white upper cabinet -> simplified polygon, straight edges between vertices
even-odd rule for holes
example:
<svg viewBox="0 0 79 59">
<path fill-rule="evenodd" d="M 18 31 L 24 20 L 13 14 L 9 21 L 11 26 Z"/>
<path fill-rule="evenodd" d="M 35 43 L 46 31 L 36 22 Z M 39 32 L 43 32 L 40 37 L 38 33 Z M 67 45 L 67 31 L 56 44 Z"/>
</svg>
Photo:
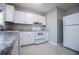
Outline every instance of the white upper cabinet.
<svg viewBox="0 0 79 59">
<path fill-rule="evenodd" d="M 27 24 L 33 24 L 33 15 L 32 14 L 20 11 L 16 11 L 15 14 L 16 12 L 15 17 L 14 23 Z"/>
<path fill-rule="evenodd" d="M 34 22 L 42 23 L 42 25 L 46 25 L 46 17 L 45 16 L 35 15 L 34 14 L 35 18 L 34 16 Z"/>
<path fill-rule="evenodd" d="M 38 22 L 39 19 L 38 16 L 39 15 L 33 14 L 33 20 L 34 18 L 33 22 Z"/>
<path fill-rule="evenodd" d="M 26 12 L 18 11 L 14 12 L 16 13 L 15 16 L 14 23 L 27 24 L 33 24 L 34 22 L 43 23 L 41 24 L 46 25 L 46 21 L 44 20 L 46 20 L 44 16 L 42 16 L 30 13 Z"/>
<path fill-rule="evenodd" d="M 6 5 L 5 16 L 5 21 L 9 22 L 13 22 L 14 21 L 15 13 L 15 7 L 11 5 Z"/>
<path fill-rule="evenodd" d="M 26 13 L 26 17 L 25 22 L 27 24 L 33 24 L 34 20 L 34 15 L 30 13 Z"/>
<path fill-rule="evenodd" d="M 4 26 L 4 13 L 2 12 L 0 12 L 0 26 Z"/>
<path fill-rule="evenodd" d="M 38 18 L 38 22 L 41 23 L 43 24 L 41 25 L 46 25 L 46 17 L 44 16 L 40 16 L 39 14 Z"/>
<path fill-rule="evenodd" d="M 25 17 L 25 13 L 24 12 L 16 11 L 15 12 L 15 16 L 14 23 L 19 23 L 23 24 L 24 22 Z"/>
<path fill-rule="evenodd" d="M 42 25 L 46 25 L 46 17 L 41 18 L 43 19 L 42 23 L 44 24 Z"/>
</svg>

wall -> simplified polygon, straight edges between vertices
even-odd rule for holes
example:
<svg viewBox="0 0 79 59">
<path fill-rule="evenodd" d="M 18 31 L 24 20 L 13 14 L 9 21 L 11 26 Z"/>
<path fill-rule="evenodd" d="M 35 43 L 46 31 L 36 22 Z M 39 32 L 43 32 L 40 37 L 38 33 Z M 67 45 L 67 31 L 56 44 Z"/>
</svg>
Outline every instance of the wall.
<svg viewBox="0 0 79 59">
<path fill-rule="evenodd" d="M 63 41 L 63 17 L 65 13 L 65 11 L 58 7 L 57 8 L 57 40 L 58 38 L 57 43 L 62 43 Z"/>
<path fill-rule="evenodd" d="M 31 25 L 25 24 L 13 24 L 11 28 L 12 30 L 16 30 L 25 31 L 31 31 L 32 29 L 32 25 L 30 24 Z"/>
<path fill-rule="evenodd" d="M 5 22 L 5 30 L 11 30 L 13 23 L 9 22 Z"/>
<path fill-rule="evenodd" d="M 65 16 L 72 14 L 79 12 L 79 5 L 77 5 L 65 11 Z"/>
<path fill-rule="evenodd" d="M 57 44 L 57 8 L 55 8 L 47 14 L 47 24 L 48 36 L 49 41 L 53 42 L 53 43 Z"/>
<path fill-rule="evenodd" d="M 49 33 L 48 37 L 49 41 L 50 41 L 54 44 L 56 45 L 62 43 L 63 41 L 63 22 L 64 10 L 63 10 L 58 7 L 57 7 L 51 11 L 47 14 L 47 23 L 48 35 Z"/>
</svg>

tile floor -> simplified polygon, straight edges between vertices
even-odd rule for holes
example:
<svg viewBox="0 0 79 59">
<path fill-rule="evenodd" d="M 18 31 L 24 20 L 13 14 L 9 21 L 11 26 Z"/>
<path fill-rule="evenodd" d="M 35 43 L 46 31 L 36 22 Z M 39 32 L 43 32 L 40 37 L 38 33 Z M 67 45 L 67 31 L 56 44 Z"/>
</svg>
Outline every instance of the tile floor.
<svg viewBox="0 0 79 59">
<path fill-rule="evenodd" d="M 55 46 L 48 43 L 44 43 L 44 44 L 35 45 L 25 46 L 21 48 L 21 54 L 24 55 L 78 55 L 79 53 L 78 53 L 67 48 L 65 48 L 61 46 Z"/>
</svg>

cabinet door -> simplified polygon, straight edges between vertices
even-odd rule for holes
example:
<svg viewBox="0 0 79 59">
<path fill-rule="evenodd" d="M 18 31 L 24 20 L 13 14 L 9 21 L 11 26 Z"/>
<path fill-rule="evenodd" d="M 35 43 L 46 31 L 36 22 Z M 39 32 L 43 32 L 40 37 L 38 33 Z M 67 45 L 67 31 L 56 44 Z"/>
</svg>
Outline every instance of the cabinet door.
<svg viewBox="0 0 79 59">
<path fill-rule="evenodd" d="M 12 22 L 13 22 L 14 17 L 15 13 L 15 9 L 14 6 L 8 5 L 6 5 L 6 11 L 5 15 L 6 13 L 5 17 L 5 21 Z"/>
<path fill-rule="evenodd" d="M 39 23 L 42 23 L 42 25 L 46 25 L 46 18 L 44 16 L 40 16 L 39 14 L 38 19 L 39 17 L 38 21 L 39 19 Z"/>
<path fill-rule="evenodd" d="M 42 23 L 42 25 L 46 25 L 46 17 L 45 16 L 35 15 L 34 18 L 34 22 Z"/>
<path fill-rule="evenodd" d="M 0 26 L 4 26 L 4 13 L 2 12 L 0 12 Z"/>
<path fill-rule="evenodd" d="M 16 40 L 15 45 L 14 43 L 13 48 L 11 54 L 12 55 L 19 55 L 20 51 L 19 49 L 18 38 L 14 39 Z"/>
<path fill-rule="evenodd" d="M 33 14 L 33 22 L 39 22 L 39 15 Z"/>
<path fill-rule="evenodd" d="M 32 32 L 22 32 L 21 35 L 21 40 L 20 41 L 21 45 L 26 45 L 34 43 L 34 37 Z"/>
<path fill-rule="evenodd" d="M 34 15 L 30 13 L 26 13 L 25 23 L 28 24 L 33 24 Z"/>
<path fill-rule="evenodd" d="M 46 25 L 46 17 L 42 17 L 42 24 L 45 25 Z"/>
<path fill-rule="evenodd" d="M 24 24 L 24 22 L 25 16 L 23 12 L 17 11 L 16 10 L 15 15 L 14 23 L 19 23 Z"/>
<path fill-rule="evenodd" d="M 33 24 L 33 14 L 25 12 L 20 11 L 16 11 L 16 14 L 14 23 L 27 24 Z"/>
</svg>

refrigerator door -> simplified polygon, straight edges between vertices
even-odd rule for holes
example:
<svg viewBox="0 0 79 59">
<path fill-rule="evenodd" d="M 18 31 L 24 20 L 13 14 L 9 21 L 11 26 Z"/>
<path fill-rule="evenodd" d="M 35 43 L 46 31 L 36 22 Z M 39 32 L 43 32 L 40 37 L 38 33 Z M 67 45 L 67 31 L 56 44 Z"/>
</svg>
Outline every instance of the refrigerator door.
<svg viewBox="0 0 79 59">
<path fill-rule="evenodd" d="M 75 13 L 77 14 L 68 15 L 70 16 L 65 16 L 63 19 L 63 24 L 66 25 L 72 25 L 76 24 L 74 25 L 79 24 L 79 13 Z"/>
<path fill-rule="evenodd" d="M 79 25 L 75 26 L 64 26 L 64 36 L 63 39 L 64 37 L 63 44 L 64 46 L 72 49 L 79 52 Z"/>
</svg>

